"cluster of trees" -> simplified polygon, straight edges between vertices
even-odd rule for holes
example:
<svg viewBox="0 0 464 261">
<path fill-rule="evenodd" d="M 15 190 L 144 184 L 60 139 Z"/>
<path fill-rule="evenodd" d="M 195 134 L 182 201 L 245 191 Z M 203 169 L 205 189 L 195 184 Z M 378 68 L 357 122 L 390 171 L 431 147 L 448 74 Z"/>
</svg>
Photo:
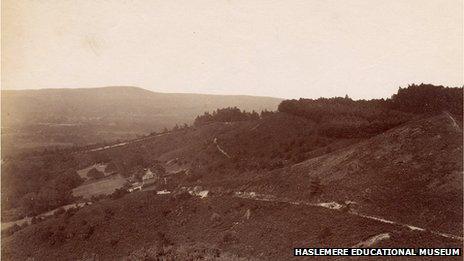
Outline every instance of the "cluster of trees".
<svg viewBox="0 0 464 261">
<path fill-rule="evenodd" d="M 72 194 L 72 189 L 82 184 L 84 180 L 79 176 L 75 169 L 76 163 L 73 158 L 66 155 L 55 154 L 26 160 L 9 160 L 2 167 L 2 182 L 1 186 L 2 192 L 2 214 L 2 218 L 11 219 L 17 219 L 26 216 L 33 216 L 72 202 L 75 200 Z M 14 213 L 13 216 L 7 214 Z"/>
<path fill-rule="evenodd" d="M 103 178 L 105 175 L 110 175 L 114 173 L 117 173 L 125 177 L 135 176 L 139 181 L 145 173 L 142 169 L 149 168 L 156 173 L 165 173 L 165 170 L 160 161 L 155 158 L 150 150 L 148 150 L 149 146 L 144 146 L 141 148 L 135 145 L 133 146 L 129 146 L 113 150 L 106 150 L 89 153 L 89 164 L 96 163 L 103 163 L 107 164 L 104 174 L 93 167 L 87 174 L 88 177 L 95 179 Z"/>
<path fill-rule="evenodd" d="M 260 116 L 256 111 L 249 112 L 243 111 L 236 107 L 229 107 L 215 110 L 213 113 L 206 112 L 202 115 L 196 117 L 194 122 L 194 126 L 202 125 L 214 122 L 233 122 L 237 121 L 256 120 L 260 118 Z"/>
<path fill-rule="evenodd" d="M 320 127 L 319 130 L 321 134 L 329 137 L 346 138 L 368 137 L 379 133 L 408 121 L 416 114 L 429 113 L 435 113 L 444 111 L 448 111 L 462 118 L 462 102 L 463 88 L 446 88 L 442 86 L 437 86 L 421 84 L 422 85 L 412 85 L 405 88 L 400 88 L 398 92 L 389 99 L 357 100 L 353 100 L 347 96 L 343 97 L 311 99 L 287 100 L 283 101 L 278 108 L 279 112 L 287 113 L 307 118 L 318 123 Z"/>
<path fill-rule="evenodd" d="M 463 109 L 463 88 L 452 88 L 427 84 L 414 85 L 414 84 L 404 88 L 399 88 L 398 93 L 393 95 L 391 99 L 387 100 L 389 108 L 401 111 L 415 113 L 433 113 L 443 111 L 447 111 L 461 117 Z"/>
<path fill-rule="evenodd" d="M 329 98 L 309 99 L 300 98 L 299 100 L 286 100 L 281 102 L 278 107 L 278 111 L 304 117 L 319 123 L 329 121 L 335 118 L 351 118 L 374 119 L 382 107 L 383 100 L 372 100 L 368 101 L 362 100 L 357 101 L 353 100 L 346 95 L 344 98 L 340 97 Z"/>
<path fill-rule="evenodd" d="M 94 179 L 99 179 L 105 177 L 105 174 L 104 173 L 100 171 L 95 168 L 91 168 L 87 174 L 87 177 Z"/>
<path fill-rule="evenodd" d="M 330 98 L 287 100 L 282 102 L 278 107 L 278 111 L 303 117 L 318 123 L 318 130 L 321 135 L 338 138 L 355 138 L 368 137 L 382 132 L 388 129 L 403 123 L 411 119 L 411 114 L 402 112 L 389 110 L 386 106 L 386 101 L 382 99 L 380 100 L 360 100 L 356 101 L 346 96 L 345 98 L 340 97 Z"/>
</svg>

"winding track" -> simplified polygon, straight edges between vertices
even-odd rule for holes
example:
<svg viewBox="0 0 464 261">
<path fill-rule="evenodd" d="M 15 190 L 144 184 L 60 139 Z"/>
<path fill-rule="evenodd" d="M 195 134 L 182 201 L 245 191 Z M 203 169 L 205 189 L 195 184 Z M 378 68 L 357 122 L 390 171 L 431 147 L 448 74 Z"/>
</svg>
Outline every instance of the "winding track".
<svg viewBox="0 0 464 261">
<path fill-rule="evenodd" d="M 374 246 L 375 245 L 379 242 L 385 240 L 390 239 L 390 237 L 391 237 L 389 233 L 382 233 L 377 235 L 376 235 L 369 238 L 365 240 L 360 242 L 357 244 L 353 246 L 353 248 L 370 247 Z"/>
<path fill-rule="evenodd" d="M 218 150 L 224 155 L 228 158 L 231 158 L 229 154 L 222 149 L 217 142 L 217 138 L 214 138 L 213 143 L 216 144 Z"/>
<path fill-rule="evenodd" d="M 321 207 L 329 209 L 338 211 L 343 208 L 343 205 L 335 202 L 323 203 L 314 203 L 302 201 L 292 201 L 288 199 L 284 198 L 280 199 L 272 195 L 259 194 L 252 192 L 248 193 L 240 192 L 236 192 L 234 196 L 236 197 L 250 199 L 252 200 L 265 201 L 284 203 L 295 205 L 305 205 L 315 207 Z M 379 217 L 362 214 L 355 211 L 349 210 L 347 213 L 358 216 L 360 217 L 377 221 L 384 223 L 392 224 L 410 229 L 410 230 L 415 231 L 425 232 L 426 229 L 411 225 L 393 221 L 389 220 Z M 464 241 L 464 238 L 461 236 L 440 232 L 438 231 L 428 230 L 431 234 L 437 235 L 441 237 Z"/>
<path fill-rule="evenodd" d="M 456 129 L 454 130 L 461 131 L 461 129 L 459 125 L 458 125 L 456 120 L 454 118 L 449 112 L 445 111 L 444 114 L 448 116 L 448 118 L 451 120 L 452 126 Z"/>
<path fill-rule="evenodd" d="M 124 146 L 139 142 L 147 140 L 154 138 L 159 137 L 170 134 L 170 132 L 165 132 L 167 133 L 163 133 L 146 137 L 132 140 L 111 145 L 103 146 L 91 149 L 80 151 L 75 153 L 84 153 L 100 151 L 107 150 L 112 148 Z"/>
</svg>

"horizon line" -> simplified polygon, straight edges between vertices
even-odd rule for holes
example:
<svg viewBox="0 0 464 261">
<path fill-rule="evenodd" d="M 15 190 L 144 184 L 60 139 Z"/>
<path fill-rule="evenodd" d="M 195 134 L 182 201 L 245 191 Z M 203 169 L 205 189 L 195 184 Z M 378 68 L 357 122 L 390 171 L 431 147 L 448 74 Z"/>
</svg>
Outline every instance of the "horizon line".
<svg viewBox="0 0 464 261">
<path fill-rule="evenodd" d="M 78 87 L 70 87 L 52 88 L 48 87 L 44 88 L 19 88 L 7 89 L 0 87 L 1 92 L 8 91 L 39 91 L 62 90 L 79 90 L 94 89 L 117 88 L 131 88 L 138 89 L 152 93 L 165 94 L 195 95 L 216 96 L 233 96 L 252 97 L 256 97 L 276 99 L 284 100 L 301 99 L 309 99 L 332 98 L 342 98 L 345 96 L 338 96 L 326 97 L 322 96 L 317 98 L 303 97 L 293 98 L 295 97 L 280 97 L 264 95 L 244 94 L 225 94 L 194 92 L 170 92 L 156 91 L 137 86 L 131 85 L 109 85 L 107 86 L 100 86 Z M 398 88 L 406 88 L 410 86 L 431 85 L 439 87 L 450 88 L 464 88 L 464 86 L 456 86 L 452 87 L 439 84 L 425 83 L 411 83 L 405 86 L 398 86 Z M 392 93 L 387 97 L 373 97 L 368 99 L 364 98 L 354 98 L 346 94 L 350 99 L 355 100 L 365 100 L 388 99 L 396 93 Z"/>
</svg>

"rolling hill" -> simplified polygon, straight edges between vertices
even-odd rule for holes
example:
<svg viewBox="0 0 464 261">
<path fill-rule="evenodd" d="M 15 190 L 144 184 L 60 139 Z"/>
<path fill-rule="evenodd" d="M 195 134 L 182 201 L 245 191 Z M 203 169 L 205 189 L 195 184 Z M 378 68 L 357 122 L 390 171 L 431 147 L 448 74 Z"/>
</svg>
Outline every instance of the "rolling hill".
<svg viewBox="0 0 464 261">
<path fill-rule="evenodd" d="M 369 138 L 335 139 L 319 135 L 317 124 L 303 118 L 294 118 L 290 115 L 277 113 L 272 116 L 256 121 L 249 121 L 230 123 L 216 123 L 194 128 L 193 127 L 139 142 L 79 156 L 81 162 L 94 162 L 96 158 L 115 162 L 124 174 L 129 171 L 134 158 L 140 157 L 139 161 L 148 163 L 156 161 L 169 162 L 175 160 L 181 169 L 190 169 L 190 175 L 173 178 L 173 190 L 176 185 L 191 186 L 201 185 L 210 189 L 253 192 L 285 198 L 315 202 L 353 202 L 353 208 L 365 214 L 383 217 L 398 222 L 454 234 L 462 234 L 462 132 L 450 114 L 443 113 L 433 116 L 424 116 Z M 321 192 L 313 196 L 313 180 L 319 181 Z"/>
</svg>

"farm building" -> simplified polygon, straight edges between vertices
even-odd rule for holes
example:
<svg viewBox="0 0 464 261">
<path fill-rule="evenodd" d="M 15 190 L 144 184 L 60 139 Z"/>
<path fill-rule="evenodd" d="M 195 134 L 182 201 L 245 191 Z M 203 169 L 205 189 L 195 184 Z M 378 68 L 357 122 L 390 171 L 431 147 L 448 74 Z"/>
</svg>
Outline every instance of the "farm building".
<svg viewBox="0 0 464 261">
<path fill-rule="evenodd" d="M 161 176 L 157 173 L 152 172 L 152 170 L 150 169 L 145 169 L 145 173 L 143 177 L 142 176 L 143 187 L 150 186 L 154 184 L 160 177 Z"/>
<path fill-rule="evenodd" d="M 143 183 L 139 182 L 135 182 L 135 184 L 134 182 L 128 190 L 129 192 L 133 192 L 138 190 L 140 191 L 142 189 Z"/>
</svg>

